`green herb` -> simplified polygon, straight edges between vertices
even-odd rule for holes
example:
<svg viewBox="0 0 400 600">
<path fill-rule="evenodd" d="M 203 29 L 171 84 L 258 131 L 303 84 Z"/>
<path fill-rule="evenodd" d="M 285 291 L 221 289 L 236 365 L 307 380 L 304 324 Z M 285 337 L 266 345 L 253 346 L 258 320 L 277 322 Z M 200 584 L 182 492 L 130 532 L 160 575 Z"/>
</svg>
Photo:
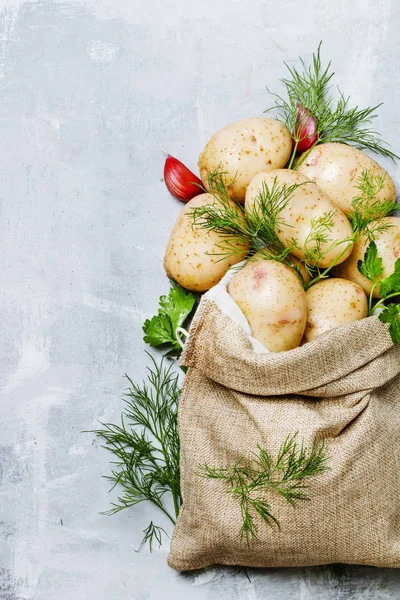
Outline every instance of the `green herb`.
<svg viewBox="0 0 400 600">
<path fill-rule="evenodd" d="M 377 278 L 383 274 L 383 263 L 382 258 L 378 257 L 377 247 L 375 242 L 371 242 L 364 256 L 364 261 L 359 260 L 357 266 L 359 271 L 363 275 L 368 279 L 374 282 L 378 279 Z"/>
<path fill-rule="evenodd" d="M 219 166 L 208 176 L 208 189 L 214 197 L 215 202 L 192 209 L 190 214 L 193 221 L 193 227 L 216 232 L 221 236 L 222 240 L 218 245 L 222 259 L 234 255 L 250 250 L 251 255 L 260 250 L 267 248 L 276 260 L 284 261 L 293 248 L 284 246 L 277 236 L 276 230 L 282 221 L 279 216 L 281 212 L 288 203 L 294 192 L 302 184 L 284 185 L 279 185 L 276 178 L 270 188 L 264 183 L 255 204 L 252 209 L 246 211 L 242 205 L 234 204 L 230 198 L 228 190 L 229 186 L 225 181 L 225 174 Z"/>
<path fill-rule="evenodd" d="M 288 71 L 288 77 L 280 79 L 286 90 L 286 97 L 274 93 L 275 102 L 273 107 L 269 108 L 266 112 L 273 110 L 277 111 L 277 118 L 283 122 L 293 134 L 295 144 L 288 168 L 292 166 L 300 140 L 296 134 L 296 122 L 298 118 L 298 103 L 310 112 L 317 122 L 318 137 L 314 145 L 324 142 L 340 142 L 383 155 L 394 160 L 400 158 L 387 147 L 387 143 L 382 140 L 380 135 L 368 125 L 377 117 L 376 111 L 381 105 L 361 109 L 357 106 L 349 108 L 349 99 L 339 90 L 339 96 L 336 101 L 331 94 L 331 81 L 334 73 L 331 69 L 331 62 L 324 68 L 322 67 L 320 43 L 316 54 L 312 55 L 311 65 L 307 67 L 304 60 L 300 58 L 301 70 L 284 63 Z M 313 146 L 297 161 L 296 169 L 301 164 L 311 150 Z"/>
<path fill-rule="evenodd" d="M 241 206 L 232 203 L 224 177 L 225 173 L 218 169 L 209 175 L 208 187 L 215 198 L 215 202 L 195 208 L 191 212 L 193 226 L 216 232 L 222 237 L 217 254 L 223 258 L 237 254 L 246 246 L 250 249 L 250 257 L 257 253 L 267 259 L 279 261 L 295 269 L 303 281 L 298 265 L 292 260 L 291 253 L 299 249 L 299 241 L 293 237 L 284 245 L 280 240 L 277 233 L 283 227 L 289 227 L 280 214 L 291 200 L 296 190 L 307 182 L 293 185 L 279 184 L 277 177 L 269 187 L 264 181 L 251 209 L 246 210 Z M 348 251 L 351 245 L 362 237 L 373 239 L 375 235 L 389 228 L 390 224 L 383 222 L 382 218 L 393 211 L 393 201 L 376 199 L 376 195 L 381 191 L 384 179 L 369 171 L 363 171 L 357 182 L 359 193 L 353 200 L 349 219 L 352 224 L 352 235 L 338 240 L 331 237 L 335 213 L 331 211 L 311 220 L 311 227 L 304 244 L 305 258 L 301 261 L 312 276 L 311 282 L 305 285 L 306 289 L 328 276 L 331 270 Z M 342 247 L 336 259 L 326 269 L 320 267 L 325 257 L 335 249 Z"/>
<path fill-rule="evenodd" d="M 277 233 L 283 226 L 287 225 L 281 216 L 281 212 L 286 208 L 292 198 L 294 193 L 302 184 L 282 185 L 278 183 L 278 179 L 275 177 L 270 187 L 264 181 L 251 209 L 246 210 L 246 219 L 249 224 L 254 237 L 258 240 L 258 248 L 267 247 L 268 251 L 275 256 L 278 261 L 285 262 L 289 254 L 298 247 L 297 240 L 291 238 L 285 246 L 279 238 Z"/>
<path fill-rule="evenodd" d="M 400 258 L 396 260 L 394 273 L 381 281 L 380 286 L 380 293 L 382 297 L 387 298 L 390 296 L 400 294 Z"/>
<path fill-rule="evenodd" d="M 306 492 L 309 486 L 307 480 L 311 477 L 326 470 L 326 457 L 323 444 L 318 444 L 314 441 L 309 451 L 304 447 L 303 443 L 299 446 L 296 440 L 297 434 L 287 437 L 281 446 L 277 457 L 275 461 L 265 449 L 257 445 L 257 451 L 249 462 L 243 456 L 239 456 L 233 466 L 216 468 L 205 465 L 199 465 L 198 475 L 205 478 L 225 480 L 227 487 L 227 493 L 240 503 L 242 519 L 242 525 L 240 531 L 240 538 L 245 539 L 248 545 L 252 539 L 257 537 L 257 526 L 255 518 L 258 514 L 266 524 L 280 526 L 279 520 L 273 513 L 273 508 L 269 498 L 270 492 L 278 494 L 293 506 L 298 501 L 307 501 L 309 497 Z"/>
<path fill-rule="evenodd" d="M 221 242 L 217 246 L 220 250 L 213 255 L 217 256 L 221 256 L 221 260 L 227 257 L 234 256 L 248 250 L 249 245 L 253 240 L 252 232 L 245 218 L 244 206 L 231 201 L 229 194 L 229 189 L 232 185 L 233 181 L 227 181 L 227 173 L 219 166 L 214 171 L 209 174 L 207 188 L 215 201 L 209 204 L 193 208 L 189 213 L 189 215 L 193 222 L 193 228 L 201 228 L 207 231 L 213 231 L 218 233 L 221 238 Z"/>
<path fill-rule="evenodd" d="M 389 304 L 385 309 L 379 316 L 379 318 L 382 322 L 387 323 L 389 327 L 389 331 L 394 344 L 400 343 L 400 304 Z"/>
<path fill-rule="evenodd" d="M 333 210 L 311 220 L 311 227 L 304 243 L 305 257 L 305 262 L 310 265 L 318 267 L 325 256 L 329 252 L 338 245 L 336 240 L 331 240 L 331 231 L 334 225 L 335 213 Z M 349 243 L 346 239 L 345 243 Z"/>
<path fill-rule="evenodd" d="M 396 260 L 394 273 L 382 280 L 383 271 L 383 261 L 378 255 L 376 243 L 371 241 L 364 255 L 364 260 L 359 260 L 357 265 L 359 272 L 373 283 L 369 298 L 369 315 L 373 314 L 377 309 L 382 307 L 387 300 L 400 294 L 400 259 Z M 379 290 L 381 298 L 376 304 L 373 304 L 373 293 L 378 285 L 381 285 Z"/>
<path fill-rule="evenodd" d="M 385 176 L 375 175 L 372 171 L 363 170 L 357 181 L 357 188 L 360 194 L 353 198 L 349 215 L 349 219 L 352 226 L 352 236 L 338 240 L 331 240 L 330 233 L 333 226 L 333 213 L 327 213 L 318 219 L 312 220 L 312 226 L 305 245 L 306 253 L 305 267 L 309 270 L 309 265 L 316 265 L 317 269 L 306 289 L 328 276 L 332 268 L 338 264 L 351 245 L 363 238 L 367 238 L 371 241 L 375 240 L 375 236 L 389 229 L 391 224 L 384 221 L 385 217 L 392 213 L 394 209 L 394 202 L 390 200 L 375 198 L 383 188 Z M 322 271 L 319 266 L 326 255 L 339 246 L 343 246 L 343 250 L 331 264 Z"/>
<path fill-rule="evenodd" d="M 166 531 L 162 527 L 154 525 L 155 524 L 151 521 L 147 528 L 143 530 L 144 536 L 138 550 L 139 551 L 147 542 L 151 553 L 152 552 L 153 546 L 155 540 L 160 548 L 162 543 L 162 538 L 163 534 L 169 537 Z"/>
<path fill-rule="evenodd" d="M 383 220 L 386 217 L 394 212 L 395 206 L 392 200 L 379 199 L 377 197 L 383 189 L 386 175 L 376 175 L 371 171 L 363 170 L 357 182 L 357 188 L 360 194 L 353 199 L 349 216 L 355 238 L 366 237 L 372 242 L 375 236 L 389 229 L 391 225 Z"/>
<path fill-rule="evenodd" d="M 145 334 L 144 341 L 152 346 L 158 346 L 167 344 L 171 347 L 168 355 L 172 356 L 180 353 L 181 347 L 177 338 L 176 333 L 177 328 L 183 326 L 193 309 L 195 302 L 195 298 L 193 294 L 187 291 L 176 283 L 171 280 L 171 288 L 168 296 L 161 296 L 159 300 L 159 310 L 157 315 L 153 316 L 151 320 L 146 320 L 143 326 L 143 330 Z"/>
<path fill-rule="evenodd" d="M 182 501 L 180 489 L 180 470 L 179 465 L 180 447 L 177 426 L 177 408 L 180 391 L 177 376 L 172 370 L 172 364 L 167 368 L 162 360 L 159 365 L 152 358 L 153 366 L 149 370 L 147 382 L 140 386 L 136 385 L 128 376 L 129 387 L 125 396 L 125 408 L 121 416 L 121 425 L 102 424 L 103 428 L 93 432 L 105 442 L 104 447 L 114 455 L 112 475 L 105 477 L 113 483 L 112 489 L 117 486 L 122 489 L 122 493 L 105 514 L 114 514 L 124 509 L 147 501 L 156 506 L 174 524 Z M 154 540 L 160 544 L 163 529 L 152 522 L 144 532 L 143 543 L 148 542 L 151 548 Z M 168 498 L 172 498 L 174 510 L 172 515 L 167 508 Z"/>
<path fill-rule="evenodd" d="M 379 314 L 379 319 L 383 322 L 388 324 L 390 333 L 393 341 L 396 344 L 400 342 L 400 304 L 386 304 L 388 300 L 400 295 L 400 259 L 396 260 L 394 273 L 382 280 L 383 270 L 383 261 L 378 255 L 376 244 L 372 241 L 366 250 L 363 261 L 358 261 L 358 271 L 373 283 L 368 302 L 368 314 L 372 315 L 379 309 L 384 308 L 383 312 Z M 378 284 L 381 298 L 374 304 L 373 294 Z"/>
</svg>

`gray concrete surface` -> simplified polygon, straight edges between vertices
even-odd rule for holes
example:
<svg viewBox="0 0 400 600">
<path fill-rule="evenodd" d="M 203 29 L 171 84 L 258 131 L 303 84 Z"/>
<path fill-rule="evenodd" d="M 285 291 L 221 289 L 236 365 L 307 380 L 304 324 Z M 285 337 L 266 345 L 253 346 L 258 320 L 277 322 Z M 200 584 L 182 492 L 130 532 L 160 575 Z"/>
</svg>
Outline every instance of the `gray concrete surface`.
<svg viewBox="0 0 400 600">
<path fill-rule="evenodd" d="M 100 515 L 112 497 L 102 476 L 109 472 L 109 456 L 84 429 L 95 428 L 98 420 L 118 421 L 125 372 L 141 380 L 147 364 L 141 330 L 142 321 L 156 310 L 158 296 L 169 288 L 161 264 L 168 233 L 181 206 L 167 194 L 162 183 L 162 146 L 194 168 L 202 146 L 213 131 L 234 120 L 261 113 L 271 103 L 265 88 L 283 74 L 282 61 L 309 54 L 324 39 L 324 56 L 333 60 L 338 72 L 337 81 L 362 106 L 386 102 L 376 127 L 397 147 L 400 115 L 398 73 L 400 6 L 396 0 L 308 0 L 300 2 L 293 0 L 86 0 L 0 0 L 0 494 L 0 600 L 128 600 L 188 599 L 359 600 L 400 598 L 400 572 L 352 567 L 249 571 L 251 582 L 237 569 L 214 568 L 181 576 L 166 567 L 167 545 L 154 552 L 135 552 L 153 510 L 145 506 L 108 518 Z M 390 165 L 391 172 L 398 182 L 398 169 Z"/>
</svg>

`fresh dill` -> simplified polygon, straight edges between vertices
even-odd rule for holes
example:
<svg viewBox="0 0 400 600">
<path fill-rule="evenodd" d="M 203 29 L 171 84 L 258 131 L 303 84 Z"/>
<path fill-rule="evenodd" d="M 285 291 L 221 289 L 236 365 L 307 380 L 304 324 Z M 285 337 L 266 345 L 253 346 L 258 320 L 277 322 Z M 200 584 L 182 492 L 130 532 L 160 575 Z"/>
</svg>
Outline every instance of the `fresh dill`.
<svg viewBox="0 0 400 600">
<path fill-rule="evenodd" d="M 322 260 L 336 245 L 335 241 L 331 241 L 331 231 L 334 225 L 335 213 L 333 210 L 323 215 L 311 219 L 311 225 L 310 230 L 304 242 L 305 262 L 308 266 L 317 267 L 319 266 Z"/>
<path fill-rule="evenodd" d="M 169 537 L 166 531 L 162 527 L 154 525 L 153 521 L 151 521 L 147 528 L 143 529 L 144 536 L 139 547 L 140 548 L 136 551 L 140 551 L 143 546 L 147 543 L 149 546 L 150 552 L 152 552 L 154 542 L 157 542 L 159 548 L 162 544 L 163 535 Z"/>
<path fill-rule="evenodd" d="M 193 227 L 216 232 L 220 235 L 221 241 L 218 245 L 219 250 L 218 254 L 223 258 L 247 251 L 251 255 L 267 247 L 274 259 L 284 262 L 292 248 L 282 244 L 276 232 L 281 221 L 280 214 L 300 184 L 286 185 L 280 186 L 276 178 L 270 188 L 264 182 L 253 207 L 247 210 L 241 205 L 233 202 L 229 196 L 228 186 L 225 181 L 225 173 L 218 167 L 208 175 L 208 192 L 214 196 L 214 202 L 193 208 L 190 214 L 193 221 Z"/>
<path fill-rule="evenodd" d="M 192 209 L 189 214 L 192 221 L 193 228 L 201 228 L 207 231 L 213 231 L 219 234 L 221 241 L 217 246 L 220 251 L 215 254 L 224 258 L 247 252 L 250 244 L 256 245 L 257 241 L 253 239 L 253 235 L 245 216 L 245 212 L 243 206 L 235 202 L 230 198 L 229 189 L 233 181 L 228 182 L 226 179 L 227 173 L 219 166 L 209 174 L 207 188 L 209 193 L 214 197 L 214 201 L 206 205 L 199 206 Z"/>
<path fill-rule="evenodd" d="M 384 187 L 385 175 L 377 175 L 369 170 L 363 170 L 357 181 L 356 189 L 360 193 L 353 198 L 348 218 L 352 226 L 352 236 L 338 240 L 331 239 L 330 234 L 333 224 L 333 213 L 327 213 L 318 219 L 312 219 L 310 232 L 307 238 L 305 267 L 309 270 L 317 266 L 316 272 L 306 287 L 307 289 L 322 279 L 326 278 L 333 267 L 337 265 L 348 251 L 350 246 L 362 238 L 366 238 L 370 241 L 374 240 L 375 236 L 390 228 L 391 224 L 383 219 L 395 211 L 395 206 L 392 200 L 377 198 Z M 343 246 L 342 250 L 327 268 L 321 270 L 319 266 L 326 255 L 339 246 Z"/>
<path fill-rule="evenodd" d="M 300 58 L 301 66 L 300 70 L 285 63 L 289 75 L 280 80 L 285 87 L 286 97 L 273 93 L 274 105 L 265 112 L 274 110 L 278 119 L 284 123 L 292 133 L 294 138 L 294 147 L 289 166 L 292 166 L 300 139 L 296 134 L 296 123 L 298 119 L 299 110 L 298 104 L 309 111 L 316 121 L 317 127 L 317 137 L 313 146 L 302 155 L 297 163 L 296 168 L 301 164 L 314 145 L 324 142 L 340 142 L 373 152 L 394 160 L 400 158 L 389 149 L 387 143 L 382 140 L 380 134 L 371 128 L 370 124 L 377 116 L 376 111 L 382 104 L 367 108 L 349 107 L 350 98 L 345 96 L 339 89 L 337 100 L 332 95 L 332 86 L 331 81 L 334 75 L 330 61 L 324 69 L 321 59 L 321 42 L 317 51 L 312 56 L 311 65 L 307 66 L 304 60 Z"/>
<path fill-rule="evenodd" d="M 260 257 L 281 262 L 295 269 L 304 283 L 299 267 L 299 263 L 293 260 L 292 254 L 300 247 L 299 241 L 293 236 L 283 244 L 278 234 L 282 227 L 291 227 L 282 217 L 282 211 L 287 207 L 296 191 L 303 183 L 290 185 L 280 184 L 277 177 L 269 186 L 263 182 L 252 206 L 245 209 L 242 205 L 234 204 L 230 199 L 223 172 L 216 170 L 209 175 L 208 186 L 216 201 L 196 208 L 192 210 L 193 227 L 201 227 L 209 231 L 218 232 L 221 237 L 218 254 L 223 258 L 243 252 L 244 247 L 249 248 L 249 259 L 254 260 Z M 334 225 L 335 212 L 331 211 L 311 219 L 310 228 L 304 243 L 304 256 L 300 261 L 311 276 L 311 281 L 303 286 L 307 289 L 322 279 L 326 278 L 334 266 L 338 264 L 354 242 L 364 237 L 373 240 L 377 234 L 388 229 L 391 225 L 383 219 L 395 210 L 394 201 L 378 198 L 384 186 L 385 177 L 364 169 L 357 181 L 357 194 L 352 201 L 349 219 L 352 226 L 352 234 L 338 240 L 332 237 L 332 229 Z M 322 268 L 324 258 L 337 248 L 341 249 L 330 265 Z"/>
<path fill-rule="evenodd" d="M 308 478 L 327 470 L 324 444 L 314 441 L 310 449 L 306 449 L 303 443 L 299 444 L 297 440 L 297 433 L 286 438 L 280 448 L 275 461 L 269 452 L 257 445 L 257 452 L 247 461 L 242 455 L 237 458 L 233 466 L 223 467 L 211 467 L 205 464 L 199 466 L 197 474 L 204 478 L 224 480 L 227 485 L 227 492 L 232 498 L 240 503 L 242 522 L 240 530 L 240 538 L 249 545 L 252 539 L 257 538 L 258 526 L 256 520 L 257 514 L 267 525 L 280 527 L 280 523 L 273 511 L 273 493 L 277 494 L 284 498 L 289 504 L 294 505 L 298 501 L 306 501 L 310 499 L 307 493 L 309 487 Z"/>
<path fill-rule="evenodd" d="M 282 211 L 287 207 L 295 192 L 303 184 L 279 184 L 277 177 L 275 177 L 270 187 L 263 181 L 257 196 L 254 201 L 251 207 L 247 208 L 245 212 L 247 221 L 253 234 L 257 239 L 259 243 L 259 249 L 266 247 L 270 253 L 275 255 L 277 260 L 284 262 L 287 257 L 298 245 L 296 240 L 291 239 L 284 245 L 278 236 L 278 232 L 283 225 L 287 225 L 284 221 L 281 215 Z"/>
<path fill-rule="evenodd" d="M 354 197 L 348 217 L 352 225 L 353 231 L 357 239 L 360 237 L 367 237 L 369 241 L 373 241 L 374 237 L 390 228 L 390 224 L 382 220 L 394 212 L 395 206 L 392 200 L 381 199 L 378 197 L 384 186 L 386 175 L 375 174 L 368 170 L 363 170 L 358 180 L 357 188 L 359 192 L 358 196 Z"/>
<path fill-rule="evenodd" d="M 121 425 L 102 423 L 102 429 L 93 431 L 104 443 L 104 447 L 114 455 L 113 469 L 110 475 L 105 477 L 112 483 L 112 490 L 116 487 L 122 490 L 116 502 L 111 502 L 111 508 L 105 514 L 110 515 L 143 502 L 151 502 L 174 524 L 182 502 L 180 487 L 180 470 L 179 466 L 180 448 L 177 426 L 177 411 L 180 392 L 178 376 L 173 370 L 173 362 L 167 367 L 163 359 L 159 364 L 151 357 L 153 366 L 148 369 L 147 381 L 141 386 L 137 385 L 127 376 L 129 387 L 124 395 L 125 407 L 121 417 Z M 152 549 L 153 542 L 161 543 L 163 529 L 151 522 L 144 532 L 143 543 L 148 543 Z M 173 513 L 168 508 L 168 498 L 172 499 Z"/>
</svg>

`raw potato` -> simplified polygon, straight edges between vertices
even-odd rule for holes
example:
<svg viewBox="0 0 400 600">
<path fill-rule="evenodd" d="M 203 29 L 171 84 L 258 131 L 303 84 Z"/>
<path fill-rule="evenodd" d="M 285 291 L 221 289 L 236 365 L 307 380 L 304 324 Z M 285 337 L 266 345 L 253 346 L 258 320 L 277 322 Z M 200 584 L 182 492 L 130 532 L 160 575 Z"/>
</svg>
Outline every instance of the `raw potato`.
<svg viewBox="0 0 400 600">
<path fill-rule="evenodd" d="M 292 237 L 297 240 L 298 247 L 291 253 L 301 259 L 306 259 L 305 245 L 312 226 L 312 220 L 323 216 L 329 213 L 333 213 L 334 224 L 329 234 L 329 241 L 321 244 L 321 249 L 327 249 L 331 244 L 333 240 L 341 240 L 348 239 L 352 234 L 351 224 L 345 215 L 331 203 L 328 197 L 313 183 L 308 181 L 303 174 L 287 169 L 280 169 L 265 173 L 261 173 L 255 176 L 248 186 L 246 196 L 245 207 L 247 212 L 255 210 L 259 194 L 264 183 L 270 190 L 276 178 L 278 184 L 282 185 L 303 184 L 294 191 L 288 203 L 279 214 L 279 219 L 288 225 L 281 224 L 276 232 L 280 240 L 286 247 L 290 245 L 289 241 Z M 347 248 L 338 264 L 343 261 L 351 254 L 352 244 L 348 242 L 343 242 L 332 249 L 325 255 L 319 266 L 324 268 L 329 266 L 338 259 L 341 253 Z M 310 244 L 308 248 L 312 248 L 314 244 Z"/>
<path fill-rule="evenodd" d="M 290 253 L 287 258 L 288 261 L 293 263 L 297 267 L 301 274 L 303 278 L 305 284 L 308 284 L 311 280 L 311 276 L 307 269 L 302 261 Z M 257 252 L 251 260 L 263 260 L 263 253 L 267 253 L 266 248 L 264 250 Z"/>
<path fill-rule="evenodd" d="M 347 215 L 350 211 L 351 204 L 354 197 L 359 196 L 360 192 L 357 188 L 358 180 L 363 170 L 368 170 L 375 175 L 385 175 L 385 181 L 382 189 L 375 198 L 382 200 L 392 200 L 394 205 L 396 198 L 396 192 L 394 183 L 390 176 L 380 165 L 367 155 L 355 148 L 342 143 L 324 143 L 315 146 L 299 169 L 308 179 L 314 181 L 323 192 L 328 195 L 332 202 Z"/>
<path fill-rule="evenodd" d="M 261 260 L 256 262 L 250 261 L 234 276 L 228 288 L 228 292 L 241 309 L 248 321 L 254 338 L 263 344 L 272 352 L 279 352 L 293 349 L 299 346 L 304 332 L 306 321 L 306 298 L 304 290 L 299 278 L 291 268 L 272 260 Z"/>
<path fill-rule="evenodd" d="M 219 168 L 226 173 L 225 182 L 229 189 L 231 195 L 239 202 L 243 202 L 248 184 L 255 175 L 260 172 L 284 167 L 290 156 L 292 145 L 292 136 L 284 124 L 276 120 L 262 117 L 256 117 L 242 120 L 227 126 L 213 135 L 202 152 L 199 159 L 200 176 L 207 190 L 208 175 L 214 170 Z M 233 181 L 233 185 L 228 185 Z"/>
<path fill-rule="evenodd" d="M 168 275 L 186 289 L 197 292 L 203 292 L 217 284 L 230 267 L 244 259 L 247 254 L 247 249 L 240 243 L 236 243 L 239 253 L 221 260 L 221 256 L 215 255 L 222 252 L 218 245 L 224 239 L 217 232 L 208 232 L 204 229 L 199 227 L 192 227 L 193 221 L 189 213 L 195 207 L 216 202 L 211 194 L 201 194 L 189 201 L 183 208 L 171 233 L 164 260 L 164 267 Z M 233 200 L 231 205 L 236 206 Z M 233 239 L 231 244 L 235 244 Z"/>
<path fill-rule="evenodd" d="M 308 318 L 303 343 L 312 341 L 320 335 L 330 330 L 350 322 L 367 317 L 368 311 L 368 305 L 366 296 L 362 288 L 356 284 L 347 280 L 338 278 L 333 278 L 320 281 L 311 287 L 306 293 Z"/>
<path fill-rule="evenodd" d="M 389 276 L 394 272 L 395 262 L 400 256 L 400 217 L 387 217 L 381 220 L 384 224 L 386 222 L 392 225 L 388 230 L 376 235 L 375 243 L 376 243 L 378 255 L 383 260 L 383 275 L 379 277 L 379 280 Z M 369 296 L 373 285 L 371 281 L 361 274 L 358 269 L 357 264 L 359 260 L 364 260 L 365 253 L 369 245 L 369 241 L 364 238 L 355 243 L 352 253 L 346 261 L 333 269 L 335 276 L 344 278 L 354 282 L 361 286 Z M 379 285 L 374 290 L 373 297 L 380 298 Z"/>
</svg>

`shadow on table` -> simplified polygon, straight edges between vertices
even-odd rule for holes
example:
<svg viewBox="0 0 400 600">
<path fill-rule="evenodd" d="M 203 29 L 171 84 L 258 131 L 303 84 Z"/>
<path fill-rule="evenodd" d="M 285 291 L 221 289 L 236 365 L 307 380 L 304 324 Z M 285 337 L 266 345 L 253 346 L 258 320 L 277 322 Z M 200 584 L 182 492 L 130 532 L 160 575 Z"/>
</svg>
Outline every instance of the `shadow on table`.
<svg viewBox="0 0 400 600">
<path fill-rule="evenodd" d="M 179 575 L 194 587 L 206 586 L 207 592 L 206 597 L 212 600 L 224 599 L 257 600 L 394 600 L 400 600 L 400 570 L 337 564 L 328 566 L 293 568 L 237 568 L 221 566 L 214 566 L 199 571 L 185 572 Z"/>
</svg>

